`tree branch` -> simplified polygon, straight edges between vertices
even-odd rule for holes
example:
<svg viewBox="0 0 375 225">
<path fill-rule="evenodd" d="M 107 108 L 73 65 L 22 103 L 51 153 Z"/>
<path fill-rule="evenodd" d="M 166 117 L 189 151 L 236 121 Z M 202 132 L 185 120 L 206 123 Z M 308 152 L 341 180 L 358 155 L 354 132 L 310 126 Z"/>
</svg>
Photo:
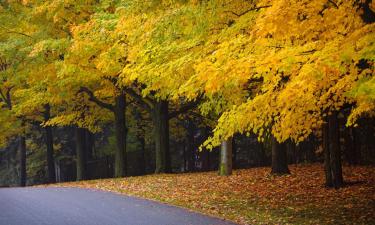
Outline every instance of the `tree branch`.
<svg viewBox="0 0 375 225">
<path fill-rule="evenodd" d="M 5 95 L 1 89 L 0 90 L 0 95 L 1 99 L 6 105 L 8 109 L 12 109 L 12 104 L 11 99 L 10 92 L 13 88 L 13 86 L 12 86 L 7 89 Z"/>
<path fill-rule="evenodd" d="M 263 6 L 260 6 L 252 8 L 249 9 L 241 13 L 237 13 L 232 11 L 224 11 L 227 12 L 232 13 L 234 15 L 238 17 L 240 17 L 250 12 L 251 11 L 257 11 L 264 8 L 268 8 L 272 6 L 273 5 L 267 5 Z"/>
<path fill-rule="evenodd" d="M 103 108 L 105 108 L 111 111 L 114 111 L 114 106 L 112 104 L 106 103 L 98 99 L 91 90 L 86 87 L 81 87 L 79 91 L 77 92 L 81 93 L 83 92 L 89 95 L 89 100 L 95 103 L 99 106 Z"/>
<path fill-rule="evenodd" d="M 4 26 L 0 25 L 0 27 L 8 31 L 5 33 L 11 33 L 21 35 L 29 38 L 34 39 L 33 37 L 27 34 L 20 32 L 14 31 Z"/>
<path fill-rule="evenodd" d="M 328 2 L 329 2 L 335 6 L 335 8 L 339 9 L 337 8 L 339 8 L 337 4 L 337 3 L 332 0 L 328 0 Z"/>
<path fill-rule="evenodd" d="M 153 107 L 153 102 L 148 99 L 143 98 L 142 96 L 132 89 L 129 88 L 124 91 L 128 94 L 140 104 L 143 108 L 149 112 L 151 112 L 151 110 Z"/>
<path fill-rule="evenodd" d="M 6 102 L 8 106 L 9 109 L 12 109 L 12 103 L 10 94 L 11 90 L 15 87 L 13 86 L 12 86 L 8 88 L 6 94 Z"/>
<path fill-rule="evenodd" d="M 171 119 L 175 117 L 192 109 L 196 107 L 197 107 L 201 100 L 203 96 L 204 95 L 200 95 L 195 101 L 191 101 L 182 106 L 177 110 L 173 111 L 169 113 L 168 118 Z"/>
<path fill-rule="evenodd" d="M 0 90 L 0 97 L 2 98 L 2 102 L 3 100 L 6 104 L 6 98 L 1 89 Z"/>
<path fill-rule="evenodd" d="M 117 77 L 105 76 L 103 78 L 109 81 L 118 89 L 119 89 L 118 84 L 118 78 Z"/>
<path fill-rule="evenodd" d="M 304 51 L 299 54 L 296 55 L 298 56 L 307 55 L 315 53 L 317 50 L 315 49 L 311 49 L 313 50 Z"/>
</svg>

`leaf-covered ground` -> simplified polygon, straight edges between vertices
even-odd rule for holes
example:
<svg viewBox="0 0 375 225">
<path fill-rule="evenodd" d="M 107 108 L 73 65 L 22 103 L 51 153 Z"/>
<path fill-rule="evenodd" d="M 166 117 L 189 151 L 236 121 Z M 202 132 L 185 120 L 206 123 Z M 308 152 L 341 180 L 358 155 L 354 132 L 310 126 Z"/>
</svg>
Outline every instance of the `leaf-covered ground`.
<svg viewBox="0 0 375 225">
<path fill-rule="evenodd" d="M 344 178 L 349 184 L 344 188 L 338 190 L 327 189 L 323 186 L 324 176 L 322 165 L 321 164 L 307 165 L 290 166 L 292 175 L 278 177 L 269 175 L 270 168 L 259 168 L 239 170 L 234 171 L 234 175 L 229 177 L 220 177 L 214 172 L 200 173 L 151 175 L 139 177 L 120 178 L 56 184 L 54 186 L 93 188 L 121 193 L 159 201 L 188 208 L 208 214 L 232 220 L 241 224 L 375 224 L 375 167 L 344 167 Z"/>
</svg>

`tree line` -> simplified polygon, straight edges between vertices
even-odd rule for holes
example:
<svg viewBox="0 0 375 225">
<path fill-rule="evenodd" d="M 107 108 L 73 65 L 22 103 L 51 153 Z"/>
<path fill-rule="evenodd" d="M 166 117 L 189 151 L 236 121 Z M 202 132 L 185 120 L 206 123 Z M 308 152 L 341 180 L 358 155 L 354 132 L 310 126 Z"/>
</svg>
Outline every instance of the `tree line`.
<svg viewBox="0 0 375 225">
<path fill-rule="evenodd" d="M 2 1 L 0 5 L 0 76 L 1 129 L 0 142 L 5 146 L 18 144 L 21 186 L 26 185 L 26 161 L 28 148 L 32 148 L 37 126 L 44 131 L 48 182 L 55 182 L 55 155 L 54 130 L 65 127 L 74 127 L 77 180 L 85 179 L 87 155 L 92 143 L 89 139 L 96 133 L 108 134 L 103 131 L 112 125 L 114 141 L 114 177 L 127 176 L 127 153 L 129 149 L 128 137 L 131 132 L 140 143 L 148 138 L 155 148 L 155 173 L 172 173 L 170 144 L 171 136 L 197 135 L 189 133 L 185 123 L 196 120 L 209 131 L 205 141 L 196 147 L 203 151 L 212 150 L 220 146 L 221 151 L 219 171 L 221 175 L 230 175 L 233 155 L 233 141 L 237 135 L 256 136 L 259 141 L 270 145 L 272 174 L 288 173 L 287 145 L 296 146 L 312 137 L 318 138 L 324 153 L 324 166 L 326 173 L 326 186 L 339 188 L 345 184 L 342 176 L 340 132 L 350 130 L 359 125 L 360 120 L 372 121 L 375 107 L 374 70 L 374 4 L 368 0 L 333 1 L 283 0 L 231 0 L 181 0 L 171 1 L 163 0 L 73 1 L 48 1 L 30 0 L 26 1 Z M 351 133 L 345 140 L 353 142 L 354 138 Z M 340 126 L 339 120 L 344 122 L 346 126 Z M 371 128 L 368 135 L 374 137 Z"/>
</svg>

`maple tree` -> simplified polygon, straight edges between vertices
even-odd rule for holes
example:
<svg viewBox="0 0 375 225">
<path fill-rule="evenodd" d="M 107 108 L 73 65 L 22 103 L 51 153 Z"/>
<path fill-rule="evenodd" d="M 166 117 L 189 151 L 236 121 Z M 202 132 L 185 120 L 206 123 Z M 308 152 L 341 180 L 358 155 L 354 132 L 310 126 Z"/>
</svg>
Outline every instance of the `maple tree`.
<svg viewBox="0 0 375 225">
<path fill-rule="evenodd" d="M 23 22 L 25 9 L 17 3 L 10 2 L 9 4 L 3 4 L 0 6 L 1 14 L 1 20 L 7 22 L 1 25 L 2 32 L 0 37 L 1 41 L 0 60 L 1 58 L 0 73 L 2 82 L 0 87 L 1 117 L 2 122 L 1 125 L 1 144 L 5 145 L 16 138 L 19 147 L 20 177 L 20 185 L 25 187 L 27 178 L 26 175 L 26 135 L 28 128 L 25 115 L 23 114 L 17 114 L 15 108 L 20 104 L 20 100 L 14 93 L 25 85 L 25 77 L 26 73 L 25 68 L 28 50 L 28 46 L 31 42 L 31 36 L 23 32 L 23 28 L 27 27 L 28 24 Z M 17 23 L 17 27 L 13 25 Z"/>
<path fill-rule="evenodd" d="M 373 56 L 370 52 L 374 45 L 373 38 L 373 21 L 367 21 L 363 18 L 365 13 L 373 15 L 373 11 L 364 11 L 364 7 L 371 2 L 342 1 L 321 1 L 259 1 L 251 8 L 247 10 L 242 9 L 228 13 L 235 18 L 230 26 L 222 31 L 214 44 L 216 49 L 201 60 L 196 67 L 198 72 L 190 81 L 190 85 L 199 86 L 207 96 L 220 95 L 232 103 L 220 117 L 213 137 L 205 143 L 209 147 L 219 145 L 221 141 L 238 132 L 242 133 L 251 132 L 257 133 L 261 141 L 267 136 L 274 136 L 279 143 L 291 139 L 298 143 L 302 141 L 312 133 L 317 132 L 327 119 L 333 119 L 336 112 L 353 104 L 353 108 L 348 124 L 354 123 L 357 113 L 372 114 L 373 110 L 369 94 L 362 101 L 360 95 L 347 95 L 352 92 L 356 93 L 358 81 L 363 79 L 370 83 L 373 75 Z M 337 140 L 334 136 L 329 139 L 332 148 L 337 149 Z"/>
<path fill-rule="evenodd" d="M 375 32 L 375 2 L 371 0 L 120 0 L 113 1 L 82 0 L 7 0 L 0 2 L 0 183 L 4 169 L 2 156 L 16 149 L 7 159 L 14 158 L 18 165 L 6 164 L 6 169 L 12 168 L 20 185 L 67 180 L 83 180 L 108 177 L 120 178 L 72 183 L 62 185 L 104 189 L 152 199 L 194 209 L 245 224 L 250 223 L 372 223 L 373 166 L 357 166 L 362 163 L 374 163 L 375 79 L 374 74 Z M 202 172 L 216 169 L 220 177 L 213 173 L 161 174 L 175 172 Z M 301 162 L 322 162 L 310 165 L 289 165 Z M 131 178 L 153 172 L 157 175 Z M 238 170 L 256 166 L 271 167 Z M 331 191 L 325 187 L 343 188 Z"/>
<path fill-rule="evenodd" d="M 86 157 L 88 132 L 100 133 L 106 124 L 113 124 L 116 143 L 114 170 L 116 178 L 127 175 L 128 132 L 134 134 L 144 147 L 146 132 L 142 127 L 152 127 L 155 153 L 155 173 L 172 172 L 169 140 L 177 136 L 178 128 L 174 119 L 194 108 L 199 108 L 201 116 L 212 121 L 213 133 L 200 148 L 209 151 L 221 144 L 222 159 L 220 169 L 223 174 L 231 174 L 231 142 L 236 134 L 257 135 L 259 141 L 271 145 L 272 173 L 281 174 L 289 173 L 287 158 L 287 144 L 300 144 L 313 135 L 323 140 L 327 186 L 339 187 L 343 185 L 340 143 L 340 118 L 345 117 L 347 127 L 356 127 L 361 119 L 373 117 L 375 109 L 374 84 L 374 2 L 367 0 L 332 1 L 328 0 L 256 0 L 252 1 L 234 0 L 201 1 L 193 0 L 148 0 L 90 1 L 57 0 L 49 1 L 28 0 L 24 1 L 4 1 L 1 5 L 2 32 L 0 36 L 1 89 L 1 143 L 5 144 L 15 136 L 21 137 L 20 148 L 25 149 L 24 138 L 29 131 L 27 123 L 37 123 L 44 128 L 47 151 L 47 164 L 50 182 L 54 181 L 54 160 L 53 129 L 62 126 L 75 126 L 77 178 L 81 180 L 87 178 Z"/>
</svg>

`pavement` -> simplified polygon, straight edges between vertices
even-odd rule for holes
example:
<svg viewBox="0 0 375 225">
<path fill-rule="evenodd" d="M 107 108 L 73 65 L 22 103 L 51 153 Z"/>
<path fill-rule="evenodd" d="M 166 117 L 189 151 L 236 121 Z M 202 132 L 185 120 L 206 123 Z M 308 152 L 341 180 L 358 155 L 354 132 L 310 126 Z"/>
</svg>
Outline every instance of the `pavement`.
<svg viewBox="0 0 375 225">
<path fill-rule="evenodd" d="M 49 187 L 45 188 L 29 187 L 24 188 L 0 188 L 0 225 L 235 225 L 235 223 L 193 212 L 185 209 L 147 200 L 113 193 L 90 189 L 70 188 L 59 188 Z"/>
</svg>

